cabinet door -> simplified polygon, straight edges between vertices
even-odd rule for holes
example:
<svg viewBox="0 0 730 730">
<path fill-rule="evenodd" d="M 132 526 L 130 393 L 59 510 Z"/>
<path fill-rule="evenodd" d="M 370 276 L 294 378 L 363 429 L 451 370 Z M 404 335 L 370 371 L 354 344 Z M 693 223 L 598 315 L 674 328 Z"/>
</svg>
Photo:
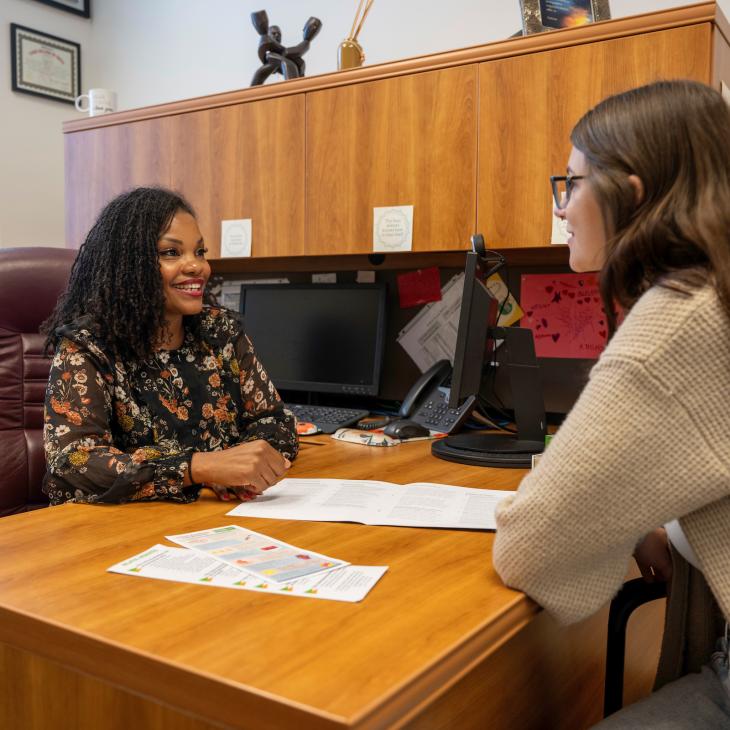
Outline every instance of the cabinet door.
<svg viewBox="0 0 730 730">
<path fill-rule="evenodd" d="M 662 78 L 689 78 L 708 82 L 710 71 L 711 27 L 708 23 L 482 63 L 479 70 L 480 100 L 478 194 L 477 226 L 492 247 L 524 247 L 549 245 L 552 222 L 552 198 L 548 176 L 564 173 L 570 151 L 570 132 L 582 114 L 606 96 Z"/>
<path fill-rule="evenodd" d="M 307 254 L 366 253 L 372 251 L 374 207 L 414 205 L 413 249 L 418 251 L 466 248 L 475 223 L 476 145 L 476 65 L 471 65 L 440 71 L 421 73 L 308 93 L 306 116 L 307 146 L 306 174 Z"/>
<path fill-rule="evenodd" d="M 252 218 L 252 257 L 300 255 L 304 253 L 304 95 L 298 95 L 229 106 L 180 115 L 172 118 L 172 183 L 189 201 L 198 215 L 200 227 L 212 258 L 220 256 L 221 220 Z"/>
<path fill-rule="evenodd" d="M 79 248 L 104 205 L 120 193 L 137 186 L 159 185 L 168 187 L 170 183 L 170 158 L 169 119 L 161 118 L 65 134 L 65 176 L 66 246 Z"/>
</svg>

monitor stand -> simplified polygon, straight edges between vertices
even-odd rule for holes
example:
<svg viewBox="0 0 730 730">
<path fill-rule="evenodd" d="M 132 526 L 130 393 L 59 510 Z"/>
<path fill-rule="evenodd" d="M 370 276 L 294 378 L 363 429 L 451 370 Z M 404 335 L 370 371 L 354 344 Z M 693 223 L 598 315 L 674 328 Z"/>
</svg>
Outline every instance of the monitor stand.
<svg viewBox="0 0 730 730">
<path fill-rule="evenodd" d="M 513 436 L 504 434 L 474 432 L 454 435 L 432 442 L 432 455 L 446 460 L 469 465 L 509 468 L 530 468 L 533 454 L 544 451 L 545 427 L 544 403 L 538 363 L 535 354 L 532 333 L 528 328 L 491 328 L 490 335 L 496 339 L 504 339 L 506 357 L 503 365 L 507 368 L 514 406 L 517 435 Z"/>
</svg>

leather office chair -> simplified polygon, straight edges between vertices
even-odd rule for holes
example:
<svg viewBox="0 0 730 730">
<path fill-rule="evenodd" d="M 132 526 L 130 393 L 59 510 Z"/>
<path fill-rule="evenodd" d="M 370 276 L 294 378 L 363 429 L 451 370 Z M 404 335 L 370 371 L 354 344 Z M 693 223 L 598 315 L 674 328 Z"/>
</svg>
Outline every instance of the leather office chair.
<svg viewBox="0 0 730 730">
<path fill-rule="evenodd" d="M 604 692 L 604 718 L 621 709 L 623 702 L 623 690 L 626 632 L 627 624 L 632 612 L 642 604 L 667 596 L 667 583 L 647 583 L 641 577 L 625 582 L 619 592 L 611 602 L 609 611 Z"/>
<path fill-rule="evenodd" d="M 40 489 L 46 466 L 42 441 L 43 405 L 51 360 L 43 355 L 44 337 L 38 332 L 40 325 L 51 313 L 59 296 L 65 289 L 77 251 L 57 248 L 37 247 L 0 249 L 0 517 L 48 505 L 48 500 Z"/>
</svg>

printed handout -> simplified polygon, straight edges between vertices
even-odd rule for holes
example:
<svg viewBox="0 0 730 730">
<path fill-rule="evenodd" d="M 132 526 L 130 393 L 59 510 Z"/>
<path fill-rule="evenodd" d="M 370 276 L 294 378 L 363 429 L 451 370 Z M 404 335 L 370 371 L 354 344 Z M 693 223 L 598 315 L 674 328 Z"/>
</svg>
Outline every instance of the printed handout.
<svg viewBox="0 0 730 730">
<path fill-rule="evenodd" d="M 234 516 L 316 521 L 332 521 L 355 522 L 372 525 L 454 528 L 485 530 L 496 529 L 494 513 L 497 504 L 509 492 L 426 483 L 398 485 L 385 482 L 360 480 L 314 479 L 285 478 L 254 501 L 240 504 L 226 514 Z"/>
<path fill-rule="evenodd" d="M 387 566 L 356 566 L 348 565 L 334 570 L 285 583 L 269 581 L 243 570 L 225 564 L 220 561 L 196 551 L 158 544 L 143 552 L 108 568 L 108 572 L 171 581 L 250 591 L 350 602 L 357 602 L 363 599 L 387 570 Z"/>
<path fill-rule="evenodd" d="M 235 525 L 226 526 L 165 537 L 172 542 L 201 553 L 226 564 L 246 571 L 264 579 L 283 583 L 346 566 L 346 562 L 310 551 L 301 549 L 257 532 Z"/>
</svg>

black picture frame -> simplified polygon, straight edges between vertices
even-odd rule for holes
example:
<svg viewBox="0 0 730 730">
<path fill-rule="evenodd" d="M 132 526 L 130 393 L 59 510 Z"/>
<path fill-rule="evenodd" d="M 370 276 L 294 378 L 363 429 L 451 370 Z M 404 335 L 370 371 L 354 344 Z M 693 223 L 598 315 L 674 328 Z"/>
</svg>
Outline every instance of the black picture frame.
<svg viewBox="0 0 730 730">
<path fill-rule="evenodd" d="M 81 47 L 78 43 L 26 27 L 10 23 L 11 43 L 11 79 L 13 91 L 46 98 L 65 103 L 74 104 L 76 98 L 81 92 Z"/>
<path fill-rule="evenodd" d="M 525 35 L 570 27 L 565 21 L 572 11 L 585 14 L 586 19 L 584 23 L 591 23 L 611 19 L 609 0 L 520 0 L 522 17 L 523 33 Z"/>
<path fill-rule="evenodd" d="M 90 18 L 91 4 L 91 0 L 36 0 L 39 2 L 86 18 Z"/>
</svg>

